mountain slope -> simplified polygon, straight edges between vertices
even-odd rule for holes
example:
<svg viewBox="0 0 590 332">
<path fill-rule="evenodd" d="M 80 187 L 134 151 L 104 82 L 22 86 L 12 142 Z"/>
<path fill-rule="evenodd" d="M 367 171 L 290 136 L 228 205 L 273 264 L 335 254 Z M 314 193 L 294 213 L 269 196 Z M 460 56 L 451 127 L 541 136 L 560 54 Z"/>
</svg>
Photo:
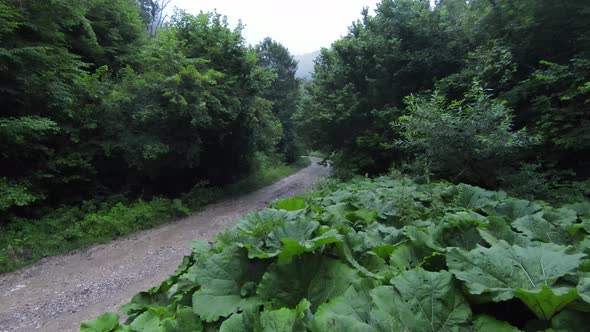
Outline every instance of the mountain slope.
<svg viewBox="0 0 590 332">
<path fill-rule="evenodd" d="M 311 79 L 311 74 L 313 71 L 315 65 L 314 60 L 319 56 L 320 52 L 319 50 L 314 52 L 301 55 L 296 55 L 294 59 L 298 61 L 298 69 L 296 74 L 298 78 L 307 79 L 307 80 Z"/>
</svg>

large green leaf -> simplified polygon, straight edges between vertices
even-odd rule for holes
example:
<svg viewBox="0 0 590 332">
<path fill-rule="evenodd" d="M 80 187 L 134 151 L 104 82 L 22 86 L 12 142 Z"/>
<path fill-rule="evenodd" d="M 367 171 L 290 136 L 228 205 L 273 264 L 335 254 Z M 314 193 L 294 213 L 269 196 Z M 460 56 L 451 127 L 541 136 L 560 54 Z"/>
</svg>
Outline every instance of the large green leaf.
<svg viewBox="0 0 590 332">
<path fill-rule="evenodd" d="M 353 229 L 346 236 L 343 241 L 337 244 L 340 254 L 348 263 L 365 276 L 370 277 L 376 278 L 380 278 L 379 276 L 370 271 L 364 266 L 360 263 L 356 256 L 360 256 L 366 253 L 366 249 L 361 248 L 367 248 L 366 238 L 366 234 L 359 233 L 355 233 Z"/>
<path fill-rule="evenodd" d="M 530 290 L 519 288 L 515 290 L 515 296 L 528 306 L 528 308 L 532 310 L 539 319 L 548 320 L 552 318 L 554 314 L 564 308 L 568 304 L 574 301 L 578 298 L 578 294 L 575 288 L 569 288 L 565 287 L 553 288 L 543 285 L 540 289 L 538 288 Z"/>
<path fill-rule="evenodd" d="M 305 209 L 308 206 L 306 202 L 302 198 L 296 197 L 292 197 L 294 198 L 289 198 L 281 200 L 273 204 L 273 207 L 280 210 L 292 211 L 296 211 Z"/>
<path fill-rule="evenodd" d="M 236 225 L 239 234 L 245 236 L 250 239 L 257 240 L 266 238 L 274 229 L 277 226 L 289 221 L 300 219 L 304 215 L 299 211 L 290 211 L 271 209 L 267 209 L 250 214 Z"/>
<path fill-rule="evenodd" d="M 368 249 L 380 246 L 391 244 L 396 244 L 404 238 L 401 230 L 394 227 L 384 225 L 375 221 L 374 223 L 367 225 L 363 230 L 357 233 L 364 236 L 364 243 L 365 247 L 361 250 L 365 251 Z"/>
<path fill-rule="evenodd" d="M 314 235 L 319 229 L 320 224 L 316 221 L 311 221 L 300 219 L 293 221 L 289 221 L 275 227 L 269 235 L 267 240 L 263 242 L 259 242 L 257 245 L 249 244 L 243 246 L 248 249 L 248 256 L 251 258 L 270 258 L 278 256 L 279 260 L 285 261 L 295 256 L 300 255 L 306 252 L 311 252 L 325 245 L 340 242 L 341 238 L 337 230 L 330 229 L 324 230 L 323 234 Z"/>
<path fill-rule="evenodd" d="M 478 227 L 487 225 L 487 219 L 481 215 L 472 211 L 461 211 L 459 212 L 445 215 L 445 216 L 439 226 L 440 237 L 443 244 L 449 247 L 459 247 L 468 250 L 475 248 L 479 244 L 484 244 L 484 240 L 478 231 Z"/>
<path fill-rule="evenodd" d="M 221 317 L 225 317 L 258 301 L 254 295 L 254 290 L 264 271 L 264 266 L 261 262 L 249 260 L 244 250 L 235 247 L 227 249 L 221 253 L 210 256 L 196 272 L 196 280 L 202 286 L 193 296 L 193 311 L 208 322 L 215 321 Z"/>
<path fill-rule="evenodd" d="M 530 239 L 519 233 L 514 232 L 506 220 L 506 217 L 498 216 L 491 216 L 487 218 L 489 223 L 483 227 L 479 227 L 478 230 L 483 239 L 490 245 L 494 245 L 498 243 L 502 240 L 510 244 L 516 244 L 524 247 L 530 245 Z"/>
<path fill-rule="evenodd" d="M 308 254 L 296 257 L 288 263 L 274 263 L 264 275 L 257 291 L 261 298 L 272 302 L 273 306 L 277 308 L 284 307 L 294 308 L 302 299 L 308 299 L 314 309 L 331 298 L 342 294 L 354 282 L 360 279 L 356 270 L 335 259 Z"/>
<path fill-rule="evenodd" d="M 366 209 L 359 209 L 350 212 L 346 214 L 346 218 L 352 222 L 354 227 L 358 227 L 360 226 L 369 224 L 377 220 L 378 213 L 374 211 Z"/>
<path fill-rule="evenodd" d="M 583 273 L 582 275 L 581 273 L 580 281 L 577 287 L 577 289 L 581 299 L 590 304 L 590 273 Z"/>
<path fill-rule="evenodd" d="M 250 308 L 239 313 L 235 313 L 231 315 L 228 319 L 224 320 L 219 329 L 219 332 L 231 332 L 254 331 L 258 331 L 261 329 L 260 324 L 260 319 L 259 314 L 257 308 L 252 308 L 252 311 Z"/>
<path fill-rule="evenodd" d="M 446 247 L 441 243 L 442 239 L 442 234 L 441 229 L 435 225 L 429 225 L 428 227 L 406 226 L 403 228 L 403 232 L 412 242 L 415 248 L 421 248 L 420 251 L 425 256 L 431 255 L 430 254 L 435 251 L 440 252 L 444 252 Z"/>
<path fill-rule="evenodd" d="M 590 221 L 590 204 L 589 200 L 584 202 L 576 203 L 575 204 L 571 204 L 564 206 L 564 208 L 569 209 L 575 211 L 578 217 L 579 218 L 583 221 Z"/>
<path fill-rule="evenodd" d="M 541 216 L 541 214 L 535 214 L 533 215 L 528 215 L 517 219 L 512 224 L 515 228 L 526 236 L 531 240 L 541 241 L 543 242 L 561 244 L 570 244 L 572 242 L 566 230 L 562 227 L 567 224 L 562 225 L 551 223 Z"/>
<path fill-rule="evenodd" d="M 586 255 L 590 255 L 590 235 L 583 240 L 579 242 L 576 246 L 579 252 L 582 252 L 586 254 Z M 590 272 L 589 270 L 588 272 Z"/>
<path fill-rule="evenodd" d="M 261 313 L 260 320 L 262 331 L 267 332 L 303 332 L 307 331 L 305 321 L 306 312 L 310 309 L 311 303 L 305 299 L 297 305 L 295 309 L 281 308 L 281 309 L 266 311 L 266 310 Z"/>
<path fill-rule="evenodd" d="M 486 207 L 493 207 L 497 205 L 499 201 L 506 197 L 505 193 L 488 191 L 480 188 L 464 184 L 458 185 L 459 194 L 455 203 L 467 209 L 478 211 Z"/>
<path fill-rule="evenodd" d="M 508 323 L 503 321 L 500 321 L 490 316 L 484 315 L 480 315 L 475 319 L 473 327 L 473 332 L 519 332 L 520 330 L 514 327 Z"/>
<path fill-rule="evenodd" d="M 324 245 L 341 241 L 341 237 L 337 230 L 329 230 L 315 238 L 313 234 L 317 231 L 320 225 L 317 221 L 297 220 L 288 222 L 280 226 L 276 227 L 270 235 L 269 242 L 280 250 L 279 257 L 280 260 L 285 260 L 294 256 L 299 255 L 305 252 L 311 252 Z"/>
<path fill-rule="evenodd" d="M 160 332 L 160 324 L 162 319 L 158 313 L 151 309 L 146 311 L 133 320 L 129 326 L 131 331 L 136 332 Z"/>
<path fill-rule="evenodd" d="M 471 314 L 470 307 L 455 284 L 453 277 L 449 272 L 430 272 L 420 269 L 403 272 L 391 281 L 393 286 L 380 286 L 371 291 L 374 307 L 371 313 L 372 322 L 377 326 L 380 331 L 405 331 L 426 332 L 459 331 L 467 327 Z"/>
<path fill-rule="evenodd" d="M 203 248 L 202 252 L 193 251 L 193 256 L 185 256 L 182 262 L 173 275 L 157 286 L 141 292 L 135 295 L 129 303 L 121 307 L 120 310 L 132 319 L 144 312 L 150 307 L 159 306 L 167 306 L 171 301 L 175 301 L 178 293 L 190 290 L 197 286 L 196 281 L 190 277 L 192 276 L 189 270 L 194 269 L 190 265 L 195 263 L 195 258 L 207 252 L 208 248 L 208 243 L 207 248 Z"/>
<path fill-rule="evenodd" d="M 576 270 L 584 254 L 570 254 L 567 247 L 550 244 L 542 244 L 538 246 L 525 248 L 515 245 L 511 246 L 503 240 L 490 248 L 479 247 L 468 252 L 457 248 L 451 248 L 447 255 L 447 263 L 449 270 L 459 279 L 465 282 L 470 293 L 476 295 L 489 295 L 493 301 L 503 301 L 513 298 L 515 290 L 519 288 L 530 290 L 543 286 L 552 286 L 558 278 Z"/>
<path fill-rule="evenodd" d="M 355 332 L 373 331 L 375 328 L 369 325 L 370 319 L 371 299 L 368 294 L 368 290 L 359 292 L 351 285 L 343 295 L 331 299 L 328 303 L 323 304 L 317 309 L 310 329 L 315 332 L 330 331 Z"/>
<path fill-rule="evenodd" d="M 202 331 L 203 328 L 201 320 L 193 312 L 192 308 L 188 307 L 180 307 L 177 309 L 176 322 L 176 331 L 191 331 L 195 332 Z"/>
<path fill-rule="evenodd" d="M 411 242 L 403 242 L 395 246 L 389 258 L 389 263 L 393 270 L 399 273 L 405 271 L 410 270 L 418 266 L 423 260 L 424 256 L 417 253 L 416 252 L 414 244 Z"/>
<path fill-rule="evenodd" d="M 337 243 L 342 241 L 340 236 L 336 230 L 332 230 L 320 236 L 307 240 L 299 240 L 291 238 L 282 238 L 281 241 L 283 246 L 278 256 L 279 260 L 283 261 L 295 256 L 308 252 L 312 252 L 321 247 L 328 244 Z"/>
<path fill-rule="evenodd" d="M 483 300 L 489 298 L 494 301 L 504 301 L 516 297 L 529 307 L 539 318 L 547 320 L 555 313 L 577 297 L 575 290 L 564 288 L 551 288 L 559 278 L 569 273 L 574 272 L 579 265 L 583 254 L 570 254 L 567 247 L 550 244 L 524 248 L 516 245 L 511 246 L 502 241 L 490 248 L 478 248 L 468 252 L 453 247 L 447 254 L 447 263 L 449 270 L 461 280 L 465 282 L 469 292 L 474 295 L 483 295 Z"/>
<path fill-rule="evenodd" d="M 590 218 L 586 215 L 585 207 L 590 206 L 590 203 L 580 203 L 582 204 L 569 205 L 573 208 L 564 207 L 556 209 L 551 207 L 544 207 L 542 214 L 543 218 L 553 225 L 553 227 L 562 230 L 562 232 L 566 234 L 565 244 L 574 244 L 581 241 L 590 231 Z M 553 240 L 553 242 L 559 243 L 560 238 Z"/>
<path fill-rule="evenodd" d="M 216 248 L 231 247 L 235 245 L 240 245 L 244 247 L 256 247 L 262 245 L 274 228 L 288 221 L 300 219 L 304 217 L 303 211 L 289 211 L 273 209 L 265 209 L 248 215 L 237 223 L 235 226 L 223 232 L 216 236 Z"/>
<path fill-rule="evenodd" d="M 325 207 L 322 215 L 322 219 L 324 223 L 334 226 L 348 226 L 352 224 L 352 222 L 346 218 L 347 213 L 352 210 L 348 203 L 339 203 L 331 205 Z"/>
<path fill-rule="evenodd" d="M 510 198 L 500 204 L 495 208 L 494 212 L 500 215 L 505 216 L 511 220 L 513 220 L 529 215 L 539 212 L 542 208 L 541 206 L 535 203 L 525 200 L 514 199 Z"/>
<path fill-rule="evenodd" d="M 151 307 L 146 311 L 133 320 L 129 326 L 129 331 L 138 332 L 175 332 L 190 331 L 199 332 L 203 330 L 203 327 L 201 321 L 197 315 L 193 312 L 192 308 L 186 306 L 182 306 L 177 308 L 175 313 L 173 308 L 155 307 Z"/>
<path fill-rule="evenodd" d="M 191 250 L 193 254 L 195 254 L 200 255 L 205 253 L 209 250 L 210 246 L 209 242 L 205 240 L 194 240 L 192 241 L 191 242 Z"/>
<path fill-rule="evenodd" d="M 363 231 L 358 232 L 352 229 L 348 229 L 341 248 L 342 253 L 349 263 L 368 276 L 373 276 L 369 270 L 362 266 L 358 261 L 365 261 L 370 260 L 376 262 L 367 256 L 377 256 L 384 260 L 388 260 L 390 254 L 393 252 L 395 245 L 405 238 L 399 229 L 382 225 L 380 223 L 374 222 L 366 227 Z"/>
<path fill-rule="evenodd" d="M 557 208 L 553 208 L 548 206 L 544 206 L 542 211 L 542 215 L 544 219 L 555 225 L 564 227 L 565 228 L 570 225 L 572 225 L 578 222 L 578 218 L 579 216 L 576 210 L 565 207 Z"/>
<path fill-rule="evenodd" d="M 105 313 L 92 321 L 81 324 L 80 328 L 80 332 L 111 332 L 118 331 L 119 325 L 119 316 L 114 313 Z"/>
</svg>

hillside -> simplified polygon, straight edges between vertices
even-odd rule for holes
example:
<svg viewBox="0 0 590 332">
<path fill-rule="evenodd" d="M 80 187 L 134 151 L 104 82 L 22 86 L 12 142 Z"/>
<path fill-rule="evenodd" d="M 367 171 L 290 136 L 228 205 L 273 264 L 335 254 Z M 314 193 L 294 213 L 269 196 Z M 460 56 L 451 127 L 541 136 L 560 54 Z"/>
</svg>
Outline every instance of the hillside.
<svg viewBox="0 0 590 332">
<path fill-rule="evenodd" d="M 299 78 L 309 80 L 312 78 L 312 74 L 314 69 L 314 61 L 320 53 L 319 49 L 318 51 L 313 52 L 301 55 L 295 55 L 294 58 L 298 63 L 298 67 L 296 75 Z"/>
</svg>

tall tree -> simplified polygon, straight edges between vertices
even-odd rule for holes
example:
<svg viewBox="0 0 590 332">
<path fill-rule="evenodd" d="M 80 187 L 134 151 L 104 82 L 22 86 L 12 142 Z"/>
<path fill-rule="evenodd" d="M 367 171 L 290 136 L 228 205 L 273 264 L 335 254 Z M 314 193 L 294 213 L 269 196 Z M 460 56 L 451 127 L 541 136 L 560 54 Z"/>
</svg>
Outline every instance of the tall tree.
<svg viewBox="0 0 590 332">
<path fill-rule="evenodd" d="M 302 104 L 297 121 L 308 137 L 313 138 L 311 143 L 314 148 L 336 153 L 333 159 L 336 164 L 353 172 L 374 174 L 386 171 L 393 162 L 399 162 L 403 157 L 394 141 L 400 137 L 389 125 L 400 116 L 399 108 L 403 107 L 403 98 L 409 94 L 432 88 L 437 78 L 446 76 L 461 68 L 463 56 L 467 51 L 465 36 L 452 22 L 463 8 L 459 6 L 446 7 L 442 3 L 433 11 L 428 0 L 384 0 L 378 6 L 375 17 L 364 11 L 362 20 L 353 23 L 347 35 L 332 44 L 331 49 L 323 50 L 315 68 L 314 81 L 309 85 L 308 100 Z"/>
<path fill-rule="evenodd" d="M 139 4 L 142 11 L 142 16 L 145 26 L 146 30 L 150 36 L 155 37 L 160 29 L 162 28 L 167 16 L 165 13 L 167 8 L 172 0 L 137 0 Z"/>
<path fill-rule="evenodd" d="M 263 92 L 263 96 L 268 100 L 272 102 L 272 109 L 274 114 L 280 121 L 284 130 L 284 134 L 279 144 L 279 150 L 285 157 L 287 162 L 294 162 L 299 158 L 301 151 L 299 140 L 296 134 L 292 117 L 296 109 L 297 102 L 299 97 L 299 88 L 300 82 L 295 76 L 297 69 L 297 62 L 286 47 L 268 37 L 256 46 L 257 58 L 257 65 L 259 66 L 271 69 L 275 75 L 275 78 L 267 89 Z"/>
<path fill-rule="evenodd" d="M 235 180 L 254 169 L 255 153 L 275 146 L 282 133 L 281 126 L 272 113 L 270 103 L 262 97 L 263 90 L 271 83 L 270 69 L 257 66 L 256 50 L 245 46 L 240 29 L 230 30 L 226 19 L 216 13 L 194 16 L 180 11 L 156 38 L 148 39 L 143 27 L 140 5 L 134 0 L 47 0 L 0 0 L 0 102 L 4 110 L 0 116 L 0 138 L 3 148 L 0 154 L 0 221 L 8 214 L 31 214 L 44 212 L 43 207 L 73 203 L 96 196 L 124 193 L 130 196 L 165 194 L 176 195 L 200 181 L 221 185 Z"/>
</svg>

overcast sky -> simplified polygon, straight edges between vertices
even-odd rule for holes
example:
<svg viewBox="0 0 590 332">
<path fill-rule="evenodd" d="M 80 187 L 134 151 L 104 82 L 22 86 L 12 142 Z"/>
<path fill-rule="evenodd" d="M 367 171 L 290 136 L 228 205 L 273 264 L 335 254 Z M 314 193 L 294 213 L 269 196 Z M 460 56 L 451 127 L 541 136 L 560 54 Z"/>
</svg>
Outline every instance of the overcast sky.
<svg viewBox="0 0 590 332">
<path fill-rule="evenodd" d="M 315 51 L 323 47 L 329 47 L 331 43 L 347 33 L 347 29 L 353 21 L 361 17 L 361 11 L 363 7 L 369 7 L 372 15 L 378 0 L 300 0 L 296 1 L 276 0 L 173 0 L 171 5 L 184 9 L 191 13 L 196 14 L 200 11 L 212 11 L 216 8 L 219 13 L 227 16 L 233 29 L 239 18 L 245 25 L 244 36 L 247 42 L 253 45 L 268 36 L 280 42 L 288 48 L 292 54 L 298 55 Z"/>
</svg>

